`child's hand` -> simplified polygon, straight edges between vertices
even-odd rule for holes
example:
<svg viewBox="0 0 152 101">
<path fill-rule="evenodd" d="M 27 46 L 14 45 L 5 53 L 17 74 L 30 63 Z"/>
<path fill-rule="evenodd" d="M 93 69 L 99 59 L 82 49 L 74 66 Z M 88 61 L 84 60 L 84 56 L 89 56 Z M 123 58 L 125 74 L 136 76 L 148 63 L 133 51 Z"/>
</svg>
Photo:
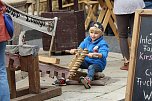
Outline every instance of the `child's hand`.
<svg viewBox="0 0 152 101">
<path fill-rule="evenodd" d="M 77 50 L 78 49 L 71 49 L 70 52 L 71 54 L 75 54 Z"/>
<path fill-rule="evenodd" d="M 98 53 L 90 53 L 88 54 L 85 55 L 91 58 L 102 58 L 102 54 Z"/>
<path fill-rule="evenodd" d="M 88 53 L 90 54 L 87 54 L 85 55 L 91 58 L 93 58 L 94 53 Z"/>
</svg>

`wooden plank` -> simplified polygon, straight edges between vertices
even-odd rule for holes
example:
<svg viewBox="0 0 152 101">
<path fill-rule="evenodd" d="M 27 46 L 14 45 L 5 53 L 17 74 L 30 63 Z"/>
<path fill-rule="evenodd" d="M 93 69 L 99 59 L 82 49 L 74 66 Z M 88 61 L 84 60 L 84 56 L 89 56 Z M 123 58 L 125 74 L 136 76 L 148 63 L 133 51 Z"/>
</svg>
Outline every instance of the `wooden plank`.
<svg viewBox="0 0 152 101">
<path fill-rule="evenodd" d="M 88 5 L 89 10 L 88 8 L 88 14 L 85 21 L 85 29 L 86 31 L 89 25 L 91 20 L 94 20 L 92 21 L 96 22 L 96 18 L 97 19 L 95 15 L 94 16 L 94 12 L 95 10 L 97 5 Z"/>
<path fill-rule="evenodd" d="M 75 3 L 68 3 L 70 4 L 66 4 L 61 7 L 65 8 L 70 7 L 75 5 L 73 4 Z M 82 4 L 83 2 L 84 1 L 79 1 L 78 4 Z"/>
<path fill-rule="evenodd" d="M 107 7 L 105 5 L 100 12 L 98 17 L 97 22 L 100 22 L 100 24 L 103 20 L 107 10 Z"/>
<path fill-rule="evenodd" d="M 31 56 L 33 55 L 27 57 L 29 61 L 28 62 L 28 70 L 29 84 L 29 92 L 32 93 L 40 93 L 40 76 L 39 69 L 38 56 Z"/>
<path fill-rule="evenodd" d="M 18 97 L 19 97 L 29 94 L 29 87 L 25 87 L 17 89 L 16 93 L 17 93 L 16 99 Z"/>
<path fill-rule="evenodd" d="M 39 62 L 49 64 L 59 64 L 60 63 L 60 59 L 56 58 L 48 57 L 44 56 L 40 56 L 39 54 Z"/>
<path fill-rule="evenodd" d="M 94 1 L 86 0 L 88 1 L 85 0 L 83 1 L 82 2 L 88 5 L 96 4 L 100 4 L 99 3 L 98 1 Z"/>
<path fill-rule="evenodd" d="M 62 94 L 62 90 L 61 87 L 55 87 L 51 86 L 53 87 L 49 87 L 45 88 L 47 87 L 43 88 L 41 86 L 41 92 L 38 94 L 29 94 L 22 96 L 12 99 L 10 100 L 13 101 L 43 101 L 49 99 L 53 97 L 60 96 Z M 23 91 L 19 91 L 18 93 L 22 92 Z M 28 90 L 23 90 L 26 91 Z"/>
<path fill-rule="evenodd" d="M 104 5 L 105 0 L 98 0 L 99 4 L 101 7 L 101 9 Z"/>
<path fill-rule="evenodd" d="M 94 20 L 92 21 L 97 21 L 97 18 L 95 14 L 97 13 L 98 9 L 98 4 L 94 4 L 93 6 L 92 4 L 92 8 L 93 12 L 92 10 L 93 15 L 92 19 Z"/>
<path fill-rule="evenodd" d="M 132 101 L 133 87 L 134 82 L 133 79 L 135 75 L 135 74 L 136 60 L 135 62 L 136 58 L 137 54 L 136 55 L 137 49 L 137 43 L 138 45 L 137 41 L 139 38 L 139 32 L 138 34 L 139 30 L 140 23 L 139 23 L 141 19 L 139 15 L 140 14 L 142 13 L 139 11 L 138 10 L 135 14 L 134 26 L 133 30 L 134 28 L 133 33 L 134 33 L 132 39 L 133 39 L 132 42 L 131 48 L 130 59 L 129 68 L 130 66 L 128 73 L 127 87 L 126 88 L 125 101 Z"/>
<path fill-rule="evenodd" d="M 105 2 L 108 8 L 109 9 L 113 19 L 114 19 L 114 22 L 116 22 L 116 18 L 113 12 L 113 6 L 110 0 L 105 0 Z"/>
<path fill-rule="evenodd" d="M 85 29 L 86 31 L 88 27 L 92 17 L 92 8 L 93 7 L 89 6 L 88 12 L 85 22 Z"/>
<path fill-rule="evenodd" d="M 83 4 L 87 5 L 98 4 L 100 2 L 96 1 L 78 1 L 78 4 Z M 63 5 L 63 8 L 65 8 L 69 7 L 74 6 L 74 3 L 71 3 Z"/>
<path fill-rule="evenodd" d="M 104 30 L 105 30 L 109 21 L 110 16 L 111 16 L 109 8 L 108 11 L 106 13 L 103 23 Z"/>
<path fill-rule="evenodd" d="M 119 40 L 118 32 L 116 26 L 113 21 L 111 17 L 110 16 L 109 23 L 109 24 L 117 39 Z"/>
<path fill-rule="evenodd" d="M 14 67 L 13 66 L 14 61 L 15 60 L 11 59 L 10 58 L 9 63 L 7 70 L 7 73 L 8 81 L 10 89 L 11 94 L 11 98 L 15 98 L 16 96 L 16 83 L 15 80 L 16 82 L 15 77 L 15 71 L 13 71 L 10 69 Z"/>
</svg>

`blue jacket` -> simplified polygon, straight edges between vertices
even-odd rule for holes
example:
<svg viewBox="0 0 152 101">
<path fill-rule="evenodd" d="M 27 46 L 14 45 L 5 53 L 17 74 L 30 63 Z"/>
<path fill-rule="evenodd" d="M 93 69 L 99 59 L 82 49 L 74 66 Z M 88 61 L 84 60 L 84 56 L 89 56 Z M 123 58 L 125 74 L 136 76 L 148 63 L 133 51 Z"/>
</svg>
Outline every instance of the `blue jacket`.
<svg viewBox="0 0 152 101">
<path fill-rule="evenodd" d="M 87 48 L 89 53 L 93 53 L 95 51 L 93 50 L 95 46 L 98 47 L 98 53 L 101 53 L 102 54 L 102 58 L 88 58 L 90 57 L 86 56 L 84 62 L 87 63 L 88 63 L 88 65 L 94 64 L 98 64 L 102 69 L 103 71 L 105 68 L 107 59 L 106 61 L 106 59 L 108 55 L 109 49 L 108 45 L 104 39 L 103 40 L 103 36 L 102 36 L 99 38 L 94 42 L 92 43 L 91 41 L 93 40 L 89 37 L 91 36 L 89 36 L 85 38 L 84 41 L 83 40 L 79 46 L 79 48 L 85 49 L 86 48 Z"/>
</svg>

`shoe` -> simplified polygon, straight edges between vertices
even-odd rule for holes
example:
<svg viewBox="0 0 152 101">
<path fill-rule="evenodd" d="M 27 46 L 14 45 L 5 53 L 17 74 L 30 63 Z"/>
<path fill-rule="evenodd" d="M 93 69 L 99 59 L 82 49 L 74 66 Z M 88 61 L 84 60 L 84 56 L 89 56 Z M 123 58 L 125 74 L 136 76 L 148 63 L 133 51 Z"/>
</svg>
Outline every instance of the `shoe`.
<svg viewBox="0 0 152 101">
<path fill-rule="evenodd" d="M 124 66 L 123 66 L 119 69 L 123 70 L 127 70 L 128 72 L 129 64 L 130 63 L 124 63 Z"/>
<path fill-rule="evenodd" d="M 100 78 L 104 78 L 105 76 L 106 75 L 101 72 L 96 72 L 94 75 L 94 80 L 99 80 Z"/>
<path fill-rule="evenodd" d="M 55 82 L 51 84 L 53 85 L 62 86 L 66 86 L 66 79 L 64 78 L 58 78 L 58 79 L 54 81 Z"/>
<path fill-rule="evenodd" d="M 86 89 L 90 89 L 91 87 L 90 81 L 91 83 L 91 81 L 89 77 L 80 77 L 80 80 L 82 84 L 83 84 Z"/>
</svg>

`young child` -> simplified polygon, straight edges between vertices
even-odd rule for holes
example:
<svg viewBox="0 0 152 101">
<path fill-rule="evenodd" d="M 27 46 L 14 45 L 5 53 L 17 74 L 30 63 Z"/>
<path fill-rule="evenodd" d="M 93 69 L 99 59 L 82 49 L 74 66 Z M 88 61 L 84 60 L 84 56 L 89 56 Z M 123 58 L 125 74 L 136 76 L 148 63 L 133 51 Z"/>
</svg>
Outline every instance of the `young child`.
<svg viewBox="0 0 152 101">
<path fill-rule="evenodd" d="M 84 69 L 88 69 L 88 72 L 86 77 L 80 77 L 80 81 L 83 83 L 85 88 L 87 89 L 91 88 L 90 82 L 93 80 L 94 80 L 94 76 L 96 72 L 101 72 L 105 69 L 106 63 L 106 59 L 108 55 L 109 49 L 107 42 L 103 39 L 104 29 L 102 25 L 98 22 L 95 23 L 90 27 L 89 32 L 89 36 L 84 39 L 84 41 L 82 41 L 78 48 L 82 48 L 83 49 L 87 48 L 89 53 L 86 56 L 83 63 L 81 64 L 80 68 Z M 71 48 L 70 53 L 74 53 L 76 50 L 77 49 L 72 49 Z"/>
</svg>

